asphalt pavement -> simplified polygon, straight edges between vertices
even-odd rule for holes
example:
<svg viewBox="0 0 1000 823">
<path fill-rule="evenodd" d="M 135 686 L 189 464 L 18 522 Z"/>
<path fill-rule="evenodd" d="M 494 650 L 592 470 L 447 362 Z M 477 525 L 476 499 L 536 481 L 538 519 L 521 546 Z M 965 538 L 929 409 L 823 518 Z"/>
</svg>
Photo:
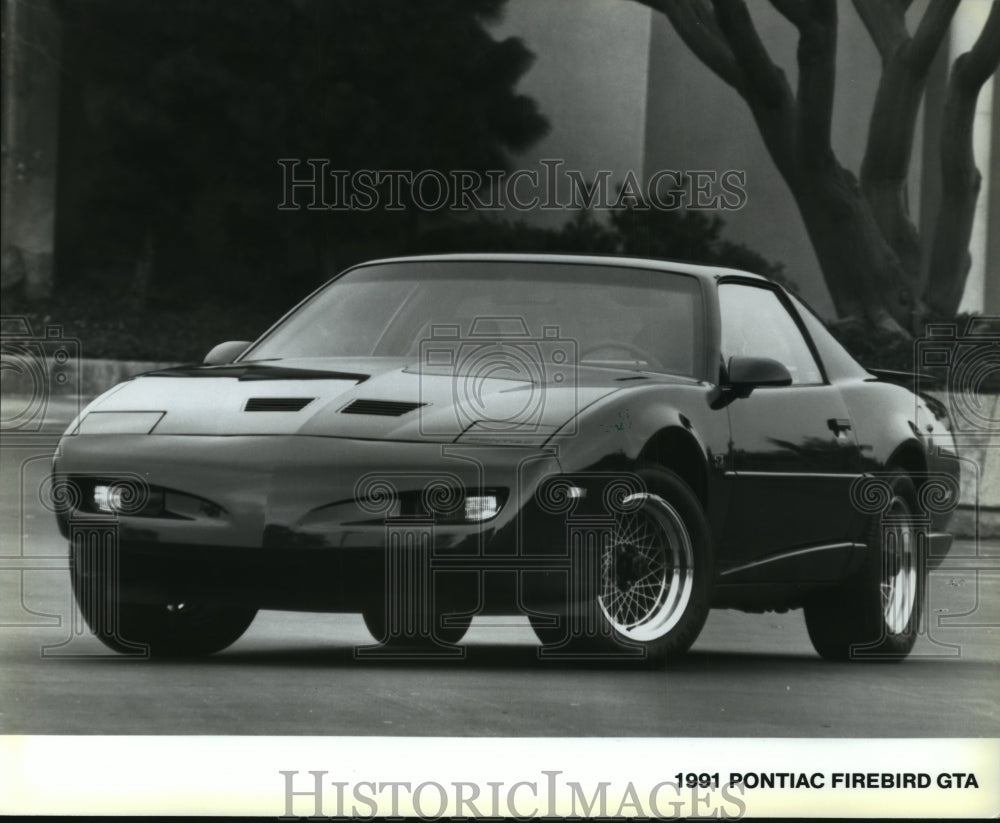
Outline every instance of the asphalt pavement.
<svg viewBox="0 0 1000 823">
<path fill-rule="evenodd" d="M 810 645 L 801 612 L 755 615 L 731 611 L 715 611 L 686 659 L 662 671 L 637 670 L 629 666 L 540 659 L 535 637 L 524 618 L 476 618 L 456 660 L 359 659 L 355 649 L 373 643 L 359 616 L 261 612 L 245 636 L 224 652 L 196 662 L 141 660 L 112 655 L 80 625 L 70 597 L 64 543 L 38 492 L 51 448 L 41 436 L 5 439 L 0 458 L 0 734 L 196 734 L 522 736 L 980 737 L 1000 735 L 1000 542 L 959 541 L 952 556 L 968 558 L 932 575 L 928 600 L 928 626 L 911 657 L 902 663 L 834 664 L 820 660 Z"/>
</svg>

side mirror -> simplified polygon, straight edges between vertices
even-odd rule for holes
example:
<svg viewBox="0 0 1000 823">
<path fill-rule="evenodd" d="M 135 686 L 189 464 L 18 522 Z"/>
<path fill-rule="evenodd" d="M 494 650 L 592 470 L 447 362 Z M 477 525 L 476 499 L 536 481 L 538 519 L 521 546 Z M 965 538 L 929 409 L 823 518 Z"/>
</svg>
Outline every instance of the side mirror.
<svg viewBox="0 0 1000 823">
<path fill-rule="evenodd" d="M 220 344 L 211 349 L 202 362 L 206 365 L 222 365 L 231 363 L 251 345 L 250 341 L 229 341 Z"/>
<path fill-rule="evenodd" d="M 753 388 L 762 387 L 789 386 L 792 382 L 791 374 L 783 364 L 773 359 L 760 357 L 741 357 L 735 356 L 730 359 L 728 367 L 728 378 L 730 387 L 748 395 Z"/>
</svg>

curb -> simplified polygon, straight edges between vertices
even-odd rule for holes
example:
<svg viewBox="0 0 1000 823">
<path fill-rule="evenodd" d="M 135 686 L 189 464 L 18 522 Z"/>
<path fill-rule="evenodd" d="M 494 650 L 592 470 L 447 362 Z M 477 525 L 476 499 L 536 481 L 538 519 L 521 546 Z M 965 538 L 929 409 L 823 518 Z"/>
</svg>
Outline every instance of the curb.
<svg viewBox="0 0 1000 823">
<path fill-rule="evenodd" d="M 0 392 L 5 397 L 52 398 L 74 396 L 81 398 L 93 398 L 115 385 L 141 373 L 177 365 L 173 362 L 153 361 L 124 361 L 105 359 L 76 359 L 67 357 L 62 363 L 55 358 L 40 356 L 31 351 L 25 351 L 17 355 L 5 352 L 5 365 Z"/>
</svg>

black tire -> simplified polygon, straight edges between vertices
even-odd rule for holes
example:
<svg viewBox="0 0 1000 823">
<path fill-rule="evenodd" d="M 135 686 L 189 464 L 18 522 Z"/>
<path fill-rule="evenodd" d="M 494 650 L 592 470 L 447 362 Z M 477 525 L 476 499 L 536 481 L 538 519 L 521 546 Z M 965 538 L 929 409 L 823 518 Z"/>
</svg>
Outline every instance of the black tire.
<svg viewBox="0 0 1000 823">
<path fill-rule="evenodd" d="M 385 606 L 381 604 L 365 610 L 362 614 L 366 627 L 377 643 L 386 643 L 414 645 L 433 643 L 434 640 L 447 644 L 457 644 L 463 639 L 471 624 L 472 616 L 448 615 L 446 624 L 442 624 L 442 615 L 438 614 L 434 616 L 434 627 L 431 635 L 409 632 L 389 638 L 387 625 Z"/>
<path fill-rule="evenodd" d="M 901 661 L 911 652 L 917 638 L 925 589 L 925 570 L 917 551 L 912 528 L 905 525 L 905 518 L 917 512 L 917 494 L 912 480 L 902 472 L 889 479 L 891 498 L 886 515 L 873 516 L 866 535 L 866 554 L 861 568 L 841 585 L 819 591 L 805 604 L 805 618 L 809 635 L 815 649 L 825 659 L 836 661 L 852 660 Z"/>
<path fill-rule="evenodd" d="M 123 654 L 148 654 L 153 657 L 187 657 L 208 655 L 228 647 L 243 635 L 256 615 L 256 608 L 226 606 L 198 603 L 153 604 L 121 602 L 114 584 L 97 564 L 87 562 L 87 557 L 72 552 L 71 581 L 75 600 L 87 625 L 96 637 L 108 648 Z M 79 571 L 84 568 L 97 569 L 99 573 L 86 576 Z"/>
<path fill-rule="evenodd" d="M 605 657 L 635 658 L 656 666 L 683 655 L 694 642 L 703 627 L 709 611 L 714 573 L 714 557 L 708 524 L 698 498 L 678 474 L 658 466 L 645 465 L 633 470 L 645 487 L 644 492 L 627 495 L 622 502 L 625 509 L 615 516 L 615 532 L 610 549 L 601 558 L 597 593 L 594 602 L 580 604 L 585 613 L 581 622 L 563 615 L 555 626 L 550 618 L 528 617 L 541 643 L 576 650 L 586 649 Z M 573 636 L 569 625 L 597 625 L 597 631 Z"/>
<path fill-rule="evenodd" d="M 528 618 L 535 635 L 543 646 L 555 645 L 564 641 L 567 636 L 567 629 L 564 624 L 566 620 L 565 616 L 560 616 L 554 625 L 552 616 L 539 616 L 531 613 Z"/>
</svg>

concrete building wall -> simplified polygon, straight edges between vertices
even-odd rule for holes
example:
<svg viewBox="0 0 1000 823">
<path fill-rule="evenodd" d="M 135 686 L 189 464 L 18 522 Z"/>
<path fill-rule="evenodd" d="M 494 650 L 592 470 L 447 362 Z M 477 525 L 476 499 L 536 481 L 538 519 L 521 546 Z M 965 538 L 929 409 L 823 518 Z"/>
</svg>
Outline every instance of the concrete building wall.
<svg viewBox="0 0 1000 823">
<path fill-rule="evenodd" d="M 989 200 L 987 216 L 987 248 L 984 278 L 984 313 L 1000 316 L 1000 83 L 993 79 L 992 120 L 992 134 L 996 138 L 992 148 L 989 170 L 992 183 L 987 194 Z"/>
<path fill-rule="evenodd" d="M 536 55 L 536 62 L 522 80 L 519 90 L 537 100 L 551 124 L 551 132 L 519 159 L 521 168 L 536 169 L 541 158 L 562 159 L 566 169 L 580 170 L 588 180 L 599 169 L 611 170 L 616 183 L 630 170 L 642 173 L 646 142 L 647 79 L 650 73 L 649 58 L 651 11 L 635 3 L 603 0 L 509 0 L 503 20 L 494 30 L 495 37 L 519 36 Z M 567 213 L 558 211 L 534 212 L 532 220 L 557 227 L 567 219 Z"/>
<path fill-rule="evenodd" d="M 966 311 L 984 311 L 985 279 L 987 267 L 988 240 L 987 229 L 989 217 L 991 164 L 993 125 L 992 113 L 994 80 L 988 80 L 980 92 L 973 132 L 973 143 L 976 160 L 984 178 L 984 184 L 976 205 L 976 213 L 970 244 L 972 259 L 965 292 L 960 309 Z M 976 0 L 971 3 L 964 3 L 956 16 L 950 32 L 949 51 L 953 57 L 966 51 L 973 45 L 984 25 L 990 9 L 990 3 Z"/>
</svg>

